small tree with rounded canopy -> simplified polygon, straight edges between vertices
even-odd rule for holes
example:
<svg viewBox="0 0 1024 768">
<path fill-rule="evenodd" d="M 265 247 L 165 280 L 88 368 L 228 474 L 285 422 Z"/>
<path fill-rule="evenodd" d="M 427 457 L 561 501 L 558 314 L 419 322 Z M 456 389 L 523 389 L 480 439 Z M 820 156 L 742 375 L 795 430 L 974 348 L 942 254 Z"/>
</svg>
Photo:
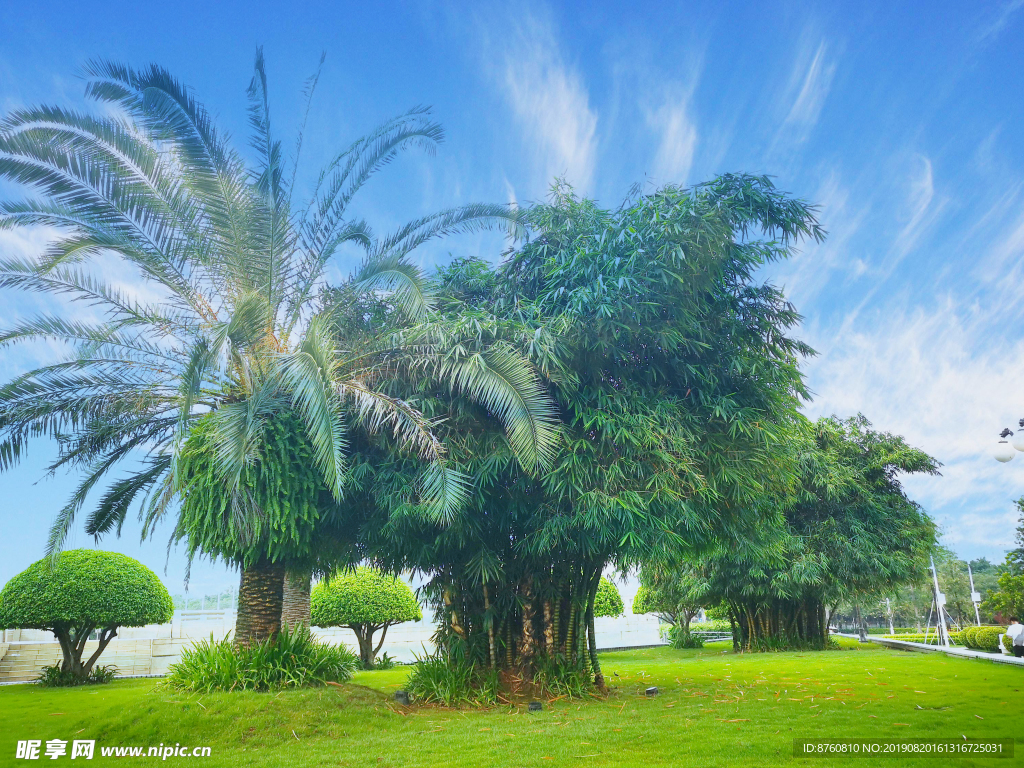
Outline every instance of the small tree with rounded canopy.
<svg viewBox="0 0 1024 768">
<path fill-rule="evenodd" d="M 414 594 L 408 586 L 396 578 L 371 568 L 359 567 L 353 572 L 339 574 L 317 584 L 311 594 L 311 620 L 313 625 L 320 627 L 342 626 L 351 629 L 357 637 L 360 657 L 364 668 L 373 667 L 376 655 L 382 647 L 388 627 L 394 624 L 422 620 L 422 612 Z M 381 633 L 377 646 L 373 647 L 373 636 L 380 629 Z"/>
<path fill-rule="evenodd" d="M 649 564 L 641 568 L 640 575 L 641 586 L 636 595 L 632 607 L 633 614 L 656 614 L 660 619 L 673 626 L 678 627 L 683 636 L 689 635 L 691 621 L 699 612 L 707 590 L 707 585 L 694 570 L 684 565 L 671 568 Z"/>
<path fill-rule="evenodd" d="M 595 617 L 616 617 L 621 616 L 624 612 L 624 605 L 620 594 L 616 586 L 611 581 L 606 578 L 602 577 L 599 584 L 596 595 L 594 605 L 594 613 Z"/>
<path fill-rule="evenodd" d="M 170 595 L 155 573 L 134 559 L 119 553 L 88 550 L 74 550 L 61 553 L 55 560 L 44 558 L 10 580 L 0 593 L 0 628 L 38 629 L 52 631 L 60 644 L 63 655 L 62 671 L 82 681 L 88 677 L 99 657 L 120 628 L 169 622 L 173 613 L 173 603 Z M 83 663 L 82 656 L 88 638 L 94 630 L 99 630 L 99 644 L 94 653 Z"/>
</svg>

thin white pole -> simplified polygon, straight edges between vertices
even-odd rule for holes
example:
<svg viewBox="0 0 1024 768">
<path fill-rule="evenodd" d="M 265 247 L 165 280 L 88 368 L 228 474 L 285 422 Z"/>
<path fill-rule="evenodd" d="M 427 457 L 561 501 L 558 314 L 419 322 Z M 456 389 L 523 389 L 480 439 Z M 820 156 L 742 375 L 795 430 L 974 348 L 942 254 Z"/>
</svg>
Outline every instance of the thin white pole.
<svg viewBox="0 0 1024 768">
<path fill-rule="evenodd" d="M 887 596 L 886 600 L 887 606 L 887 611 L 889 622 L 890 630 L 890 634 L 895 634 L 893 622 L 893 616 L 890 599 Z"/>
<path fill-rule="evenodd" d="M 971 596 L 972 603 L 973 603 L 976 616 L 976 625 L 981 627 L 979 609 L 980 595 L 975 589 L 972 572 L 969 562 L 968 564 L 968 569 L 970 582 Z"/>
<path fill-rule="evenodd" d="M 924 643 L 927 644 L 930 633 L 931 627 L 931 621 L 932 615 L 934 611 L 935 605 L 935 600 L 933 596 L 933 600 L 930 607 L 926 623 L 926 627 L 924 635 Z M 938 630 L 937 633 L 938 636 Z"/>
<path fill-rule="evenodd" d="M 948 631 L 945 620 L 944 597 L 940 590 L 937 578 L 937 570 L 932 557 L 930 557 L 937 613 L 937 619 L 939 630 L 939 643 L 945 647 L 949 647 L 949 642 Z"/>
</svg>

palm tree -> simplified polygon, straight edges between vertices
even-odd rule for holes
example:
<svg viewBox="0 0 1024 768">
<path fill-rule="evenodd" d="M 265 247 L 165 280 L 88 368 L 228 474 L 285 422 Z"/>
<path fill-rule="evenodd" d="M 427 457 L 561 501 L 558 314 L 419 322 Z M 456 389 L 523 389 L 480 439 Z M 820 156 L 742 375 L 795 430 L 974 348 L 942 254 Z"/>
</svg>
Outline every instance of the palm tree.
<svg viewBox="0 0 1024 768">
<path fill-rule="evenodd" d="M 48 339 L 70 347 L 68 358 L 17 377 L 0 388 L 0 471 L 15 465 L 33 437 L 50 437 L 61 449 L 50 470 L 74 468 L 82 473 L 77 488 L 52 525 L 48 549 L 57 553 L 92 490 L 104 488 L 84 527 L 93 536 L 118 530 L 136 504 L 149 524 L 174 510 L 191 483 L 181 458 L 197 423 L 208 424 L 227 521 L 241 522 L 259 513 L 242 477 L 259 459 L 267 426 L 285 412 L 294 417 L 324 486 L 336 500 L 345 494 L 347 434 L 352 425 L 390 436 L 396 445 L 424 460 L 418 487 L 425 507 L 445 512 L 460 505 L 468 479 L 448 461 L 430 420 L 411 404 L 375 386 L 403 370 L 436 370 L 489 405 L 512 429 L 525 413 L 539 429 L 521 454 L 526 462 L 543 460 L 555 438 L 554 417 L 536 377 L 467 376 L 466 367 L 486 365 L 486 358 L 465 358 L 453 367 L 441 350 L 416 351 L 380 347 L 354 354 L 336 348 L 330 320 L 315 313 L 327 263 L 346 242 L 364 247 L 367 256 L 357 283 L 362 291 L 384 291 L 412 322 L 427 319 L 433 307 L 430 284 L 406 257 L 431 238 L 496 226 L 517 237 L 524 228 L 518 210 L 496 205 L 468 205 L 414 220 L 388 236 L 376 238 L 365 221 L 348 216 L 349 203 L 364 184 L 403 150 L 418 146 L 431 151 L 444 137 L 427 108 L 417 108 L 387 121 L 337 154 L 320 172 L 306 206 L 293 204 L 302 131 L 288 173 L 281 143 L 273 137 L 263 54 L 258 50 L 248 96 L 255 163 L 249 167 L 188 89 L 158 65 L 141 70 L 99 60 L 86 64 L 87 96 L 106 106 L 101 117 L 50 106 L 17 110 L 0 122 L 0 178 L 29 187 L 35 196 L 0 202 L 0 229 L 47 227 L 56 234 L 36 258 L 0 260 L 0 286 L 64 296 L 91 305 L 96 321 L 41 314 L 0 332 L 0 344 Z M 238 634 L 243 639 L 273 634 L 279 625 L 282 567 L 272 557 L 242 564 Z M 156 299 L 143 299 L 109 285 L 97 260 L 112 255 L 138 274 Z M 319 72 L 306 83 L 307 109 L 318 79 Z M 111 480 L 115 468 L 131 470 Z"/>
</svg>

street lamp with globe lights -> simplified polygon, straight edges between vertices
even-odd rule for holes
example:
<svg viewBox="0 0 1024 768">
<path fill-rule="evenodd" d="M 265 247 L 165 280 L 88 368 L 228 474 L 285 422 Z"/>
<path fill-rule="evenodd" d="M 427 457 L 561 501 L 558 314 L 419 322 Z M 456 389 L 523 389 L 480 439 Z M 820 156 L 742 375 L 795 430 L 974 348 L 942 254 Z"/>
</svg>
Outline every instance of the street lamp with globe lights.
<svg viewBox="0 0 1024 768">
<path fill-rule="evenodd" d="M 997 443 L 993 451 L 993 457 L 998 461 L 1002 463 L 1008 462 L 1014 458 L 1016 451 L 1024 452 L 1024 419 L 1019 419 L 1019 429 L 1016 434 L 1006 427 L 1000 434 L 1000 439 Z M 1007 439 L 1012 436 L 1012 440 Z"/>
</svg>

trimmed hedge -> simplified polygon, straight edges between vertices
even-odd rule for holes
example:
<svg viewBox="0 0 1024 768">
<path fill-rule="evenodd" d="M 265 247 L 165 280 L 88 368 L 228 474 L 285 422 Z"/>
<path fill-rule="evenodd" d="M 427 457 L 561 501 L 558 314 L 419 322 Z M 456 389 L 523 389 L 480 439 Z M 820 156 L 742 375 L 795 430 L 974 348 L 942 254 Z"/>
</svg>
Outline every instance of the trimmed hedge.
<svg viewBox="0 0 1024 768">
<path fill-rule="evenodd" d="M 990 653 L 999 653 L 999 635 L 1005 632 L 1005 628 L 997 627 L 988 627 L 983 629 L 975 634 L 975 644 L 978 650 Z"/>
<path fill-rule="evenodd" d="M 624 612 L 624 605 L 620 594 L 616 586 L 609 580 L 602 576 L 597 592 L 595 600 L 594 613 L 595 617 L 614 617 L 621 616 Z"/>
<path fill-rule="evenodd" d="M 972 626 L 966 628 L 961 633 L 961 640 L 962 644 L 969 648 L 991 653 L 995 653 L 999 652 L 998 641 L 998 635 L 1006 631 L 1004 627 L 996 626 Z"/>
<path fill-rule="evenodd" d="M 970 649 L 974 640 L 974 635 L 979 628 L 974 626 L 967 626 L 961 632 L 961 643 Z"/>
<path fill-rule="evenodd" d="M 716 633 L 725 632 L 732 632 L 732 626 L 728 619 L 709 619 L 704 622 L 691 622 L 691 633 L 696 632 L 712 632 Z"/>
</svg>

